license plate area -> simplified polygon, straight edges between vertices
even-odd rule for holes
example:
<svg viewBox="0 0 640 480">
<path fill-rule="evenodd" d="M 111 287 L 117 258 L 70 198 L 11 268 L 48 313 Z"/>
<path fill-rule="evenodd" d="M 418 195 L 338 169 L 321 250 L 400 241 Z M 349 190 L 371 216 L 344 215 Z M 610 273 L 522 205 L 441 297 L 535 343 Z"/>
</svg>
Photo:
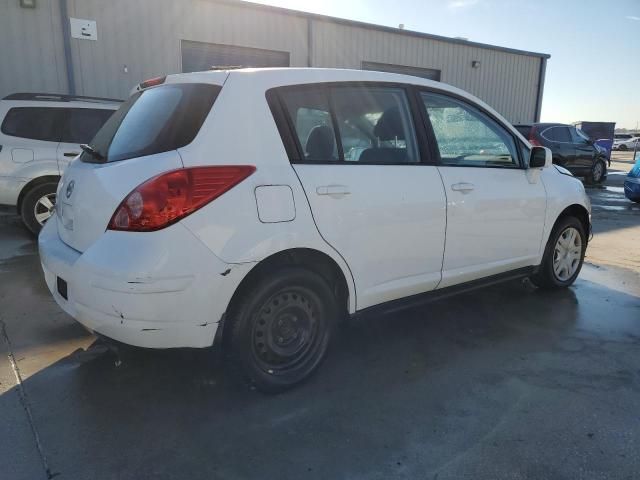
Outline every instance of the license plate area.
<svg viewBox="0 0 640 480">
<path fill-rule="evenodd" d="M 56 277 L 57 292 L 58 292 L 60 296 L 66 300 L 68 300 L 68 289 L 67 282 L 61 278 L 60 277 Z"/>
</svg>

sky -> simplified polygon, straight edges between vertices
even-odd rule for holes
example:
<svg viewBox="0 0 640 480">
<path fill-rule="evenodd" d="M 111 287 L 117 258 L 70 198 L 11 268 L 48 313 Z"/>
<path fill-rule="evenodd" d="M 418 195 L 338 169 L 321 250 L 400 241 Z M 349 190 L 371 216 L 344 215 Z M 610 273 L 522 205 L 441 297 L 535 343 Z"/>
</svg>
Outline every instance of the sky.
<svg viewBox="0 0 640 480">
<path fill-rule="evenodd" d="M 261 3 L 310 12 L 395 27 L 403 22 L 405 29 L 452 37 L 464 37 L 472 41 L 550 54 L 547 66 L 541 120 L 568 123 L 576 121 L 615 121 L 618 128 L 640 129 L 640 0 L 359 0 L 252 0 Z"/>
</svg>

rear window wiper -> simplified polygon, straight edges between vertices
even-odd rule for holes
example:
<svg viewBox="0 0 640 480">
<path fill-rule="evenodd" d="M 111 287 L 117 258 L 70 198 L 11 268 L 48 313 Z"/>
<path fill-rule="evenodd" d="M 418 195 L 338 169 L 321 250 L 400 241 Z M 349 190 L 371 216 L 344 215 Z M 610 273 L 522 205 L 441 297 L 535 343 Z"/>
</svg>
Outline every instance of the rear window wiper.
<svg viewBox="0 0 640 480">
<path fill-rule="evenodd" d="M 96 160 L 100 162 L 104 162 L 105 161 L 105 157 L 88 144 L 81 144 L 80 147 L 83 151 L 92 157 Z"/>
</svg>

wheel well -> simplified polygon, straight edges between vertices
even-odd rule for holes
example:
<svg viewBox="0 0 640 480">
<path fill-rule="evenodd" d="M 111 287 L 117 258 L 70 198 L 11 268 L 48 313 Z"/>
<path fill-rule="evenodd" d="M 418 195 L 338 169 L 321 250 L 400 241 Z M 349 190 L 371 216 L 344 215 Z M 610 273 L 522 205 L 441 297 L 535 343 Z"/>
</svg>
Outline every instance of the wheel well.
<svg viewBox="0 0 640 480">
<path fill-rule="evenodd" d="M 589 214 L 586 208 L 578 204 L 574 204 L 564 209 L 558 217 L 555 224 L 562 218 L 570 216 L 578 218 L 583 226 L 585 234 L 589 237 L 590 231 L 590 225 Z"/>
<path fill-rule="evenodd" d="M 259 262 L 245 277 L 235 291 L 229 304 L 225 318 L 221 325 L 223 332 L 218 332 L 217 337 L 224 341 L 226 334 L 230 329 L 224 327 L 229 315 L 234 309 L 239 298 L 257 282 L 265 276 L 270 275 L 279 268 L 286 266 L 297 266 L 306 268 L 322 276 L 331 286 L 338 303 L 346 316 L 348 309 L 349 291 L 346 279 L 339 265 L 330 257 L 326 254 L 316 250 L 303 248 L 297 248 L 279 252 L 268 257 Z"/>
<path fill-rule="evenodd" d="M 20 214 L 22 202 L 25 195 L 33 188 L 37 186 L 45 183 L 54 182 L 59 182 L 61 176 L 53 175 L 44 176 L 38 177 L 28 182 L 22 189 L 19 194 L 17 202 L 17 213 Z"/>
</svg>

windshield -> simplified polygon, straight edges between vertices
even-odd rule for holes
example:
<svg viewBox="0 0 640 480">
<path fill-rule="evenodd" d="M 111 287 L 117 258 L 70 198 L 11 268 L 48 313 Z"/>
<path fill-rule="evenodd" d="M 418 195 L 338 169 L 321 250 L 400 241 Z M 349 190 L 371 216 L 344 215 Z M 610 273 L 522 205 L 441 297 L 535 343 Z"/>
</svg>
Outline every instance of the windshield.
<svg viewBox="0 0 640 480">
<path fill-rule="evenodd" d="M 590 140 L 590 138 L 584 131 L 579 128 L 576 127 L 576 131 L 579 136 L 586 140 Z"/>
<path fill-rule="evenodd" d="M 178 149 L 192 142 L 199 131 L 219 92 L 221 87 L 208 84 L 169 84 L 139 92 L 131 96 L 101 128 L 80 157 L 82 161 L 94 163 L 119 161 Z"/>
</svg>

